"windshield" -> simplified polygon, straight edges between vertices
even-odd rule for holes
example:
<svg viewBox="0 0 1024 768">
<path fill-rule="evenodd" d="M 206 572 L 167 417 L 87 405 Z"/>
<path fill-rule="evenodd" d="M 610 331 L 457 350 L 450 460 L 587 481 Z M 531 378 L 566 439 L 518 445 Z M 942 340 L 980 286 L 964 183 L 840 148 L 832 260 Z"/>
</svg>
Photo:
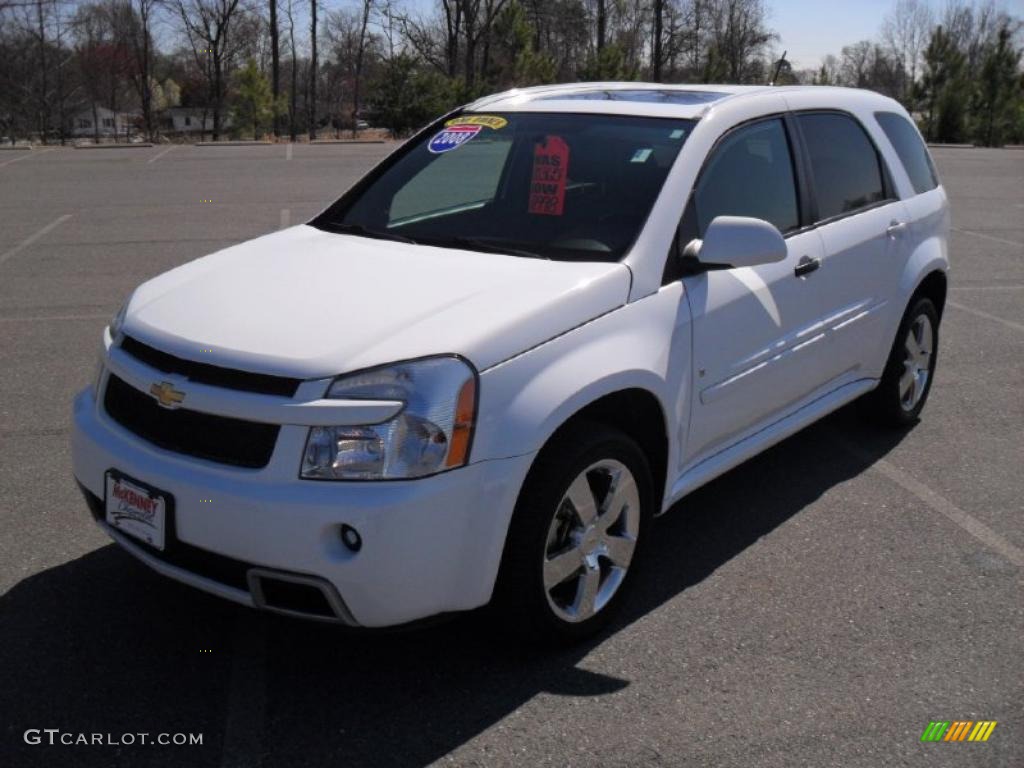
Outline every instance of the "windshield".
<svg viewBox="0 0 1024 768">
<path fill-rule="evenodd" d="M 421 134 L 312 223 L 325 230 L 426 244 L 562 260 L 613 261 L 620 259 L 639 233 L 679 151 L 695 123 L 687 120 L 592 114 L 535 113 L 463 113 Z"/>
</svg>

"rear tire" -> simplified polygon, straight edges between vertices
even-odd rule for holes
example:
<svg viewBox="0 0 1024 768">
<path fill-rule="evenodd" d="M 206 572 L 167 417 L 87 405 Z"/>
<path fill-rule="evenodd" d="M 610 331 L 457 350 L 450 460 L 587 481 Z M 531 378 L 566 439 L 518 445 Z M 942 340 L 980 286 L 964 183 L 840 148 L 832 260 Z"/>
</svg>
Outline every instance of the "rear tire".
<svg viewBox="0 0 1024 768">
<path fill-rule="evenodd" d="M 929 298 L 919 297 L 912 301 L 902 319 L 879 386 L 865 401 L 870 414 L 881 424 L 894 427 L 904 427 L 917 421 L 930 393 L 937 361 L 939 317 L 933 302 Z"/>
<path fill-rule="evenodd" d="M 527 640 L 546 642 L 576 642 L 592 635 L 607 624 L 621 604 L 644 551 L 653 518 L 655 498 L 648 460 L 636 442 L 622 432 L 592 421 L 572 425 L 545 447 L 532 467 L 518 499 L 509 530 L 493 602 L 499 620 Z"/>
</svg>

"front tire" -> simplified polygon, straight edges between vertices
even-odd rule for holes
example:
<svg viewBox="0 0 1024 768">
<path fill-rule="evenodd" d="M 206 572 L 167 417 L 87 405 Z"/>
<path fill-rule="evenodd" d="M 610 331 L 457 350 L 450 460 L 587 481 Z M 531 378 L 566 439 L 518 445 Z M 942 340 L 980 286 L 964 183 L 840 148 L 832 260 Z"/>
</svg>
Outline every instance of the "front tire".
<svg viewBox="0 0 1024 768">
<path fill-rule="evenodd" d="M 914 300 L 902 318 L 883 376 L 877 388 L 868 399 L 869 407 L 878 421 L 889 426 L 902 427 L 916 422 L 927 400 L 933 380 L 937 360 L 939 316 L 933 302 L 927 298 L 921 297 Z"/>
<path fill-rule="evenodd" d="M 622 432 L 598 423 L 580 422 L 556 437 L 540 454 L 523 487 L 511 522 L 493 602 L 502 620 L 524 637 L 540 641 L 575 642 L 596 633 L 610 620 L 621 603 L 644 550 L 654 512 L 654 492 L 648 461 L 636 442 Z"/>
</svg>

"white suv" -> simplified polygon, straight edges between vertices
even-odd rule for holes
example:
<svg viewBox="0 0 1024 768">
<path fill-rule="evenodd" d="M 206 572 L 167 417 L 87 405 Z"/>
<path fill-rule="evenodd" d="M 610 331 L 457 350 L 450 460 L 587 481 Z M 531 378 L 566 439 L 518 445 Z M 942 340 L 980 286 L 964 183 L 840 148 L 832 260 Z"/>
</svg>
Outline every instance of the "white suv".
<svg viewBox="0 0 1024 768">
<path fill-rule="evenodd" d="M 366 627 L 394 625 L 489 603 L 529 632 L 571 639 L 592 632 L 610 616 L 642 555 L 654 518 L 695 488 L 862 394 L 877 417 L 895 425 L 913 422 L 925 403 L 935 367 L 938 328 L 947 289 L 948 202 L 919 133 L 898 103 L 871 92 L 842 89 L 582 83 L 515 91 L 488 97 L 446 116 L 403 145 L 312 222 L 268 235 L 181 266 L 138 287 L 106 330 L 100 375 L 74 402 L 73 469 L 99 525 L 128 551 L 160 573 L 246 605 Z"/>
</svg>

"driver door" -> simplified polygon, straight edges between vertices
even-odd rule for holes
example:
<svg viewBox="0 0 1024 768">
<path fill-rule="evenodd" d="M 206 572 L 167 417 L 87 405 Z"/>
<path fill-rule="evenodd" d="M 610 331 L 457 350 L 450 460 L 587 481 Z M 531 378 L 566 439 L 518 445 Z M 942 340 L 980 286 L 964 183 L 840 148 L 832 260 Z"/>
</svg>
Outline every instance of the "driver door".
<svg viewBox="0 0 1024 768">
<path fill-rule="evenodd" d="M 823 245 L 817 230 L 799 232 L 803 220 L 792 150 L 784 119 L 775 117 L 741 125 L 722 138 L 709 156 L 689 202 L 681 228 L 685 240 L 689 235 L 700 238 L 716 215 L 733 215 L 760 218 L 772 223 L 785 235 L 789 253 L 783 261 L 751 267 L 711 270 L 682 278 L 692 314 L 693 392 L 685 462 L 689 466 L 724 449 L 782 415 L 824 383 L 827 372 L 825 335 L 822 327 L 823 303 L 814 277 L 823 259 Z"/>
</svg>

